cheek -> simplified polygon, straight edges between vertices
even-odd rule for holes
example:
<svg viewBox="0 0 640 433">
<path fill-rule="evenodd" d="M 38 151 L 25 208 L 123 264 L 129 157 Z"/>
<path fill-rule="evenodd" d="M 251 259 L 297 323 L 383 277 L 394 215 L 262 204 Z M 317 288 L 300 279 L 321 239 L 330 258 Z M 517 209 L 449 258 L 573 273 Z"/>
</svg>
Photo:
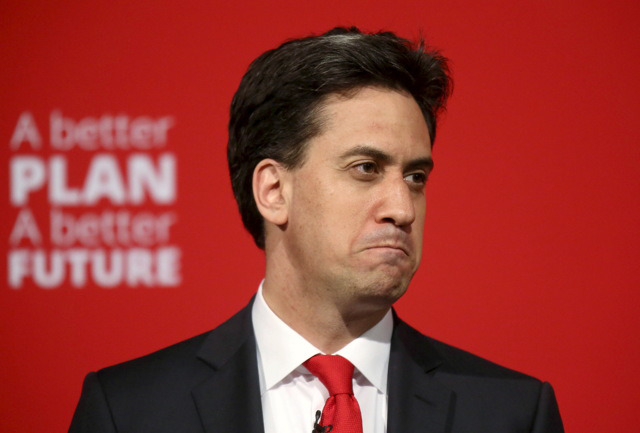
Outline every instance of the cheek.
<svg viewBox="0 0 640 433">
<path fill-rule="evenodd" d="M 329 250 L 325 254 L 334 255 L 343 254 L 345 250 L 350 250 L 364 229 L 372 208 L 375 202 L 375 197 L 365 191 L 356 188 L 340 179 L 328 175 L 298 178 L 299 183 L 296 185 L 295 206 L 291 209 L 290 220 L 301 237 L 314 245 L 316 250 L 320 248 Z"/>
<path fill-rule="evenodd" d="M 333 233 L 341 221 L 338 215 L 336 215 L 335 198 L 333 193 L 325 188 L 319 181 L 314 184 L 305 182 L 304 187 L 299 189 L 294 199 L 294 204 L 290 210 L 290 218 L 291 228 L 297 233 L 297 237 L 302 239 L 307 243 L 309 248 L 316 249 L 333 237 Z"/>
<path fill-rule="evenodd" d="M 314 223 L 322 239 L 321 240 L 329 250 L 327 254 L 341 256 L 352 250 L 356 242 L 362 231 L 364 222 L 363 217 L 366 211 L 365 205 L 353 198 L 349 199 L 343 192 L 334 192 L 324 195 L 318 195 L 319 200 L 316 205 L 313 215 L 314 219 Z"/>
<path fill-rule="evenodd" d="M 415 230 L 421 233 L 424 231 L 426 212 L 425 200 L 423 199 L 418 201 L 415 206 L 416 217 L 415 221 L 413 225 Z"/>
<path fill-rule="evenodd" d="M 416 250 L 418 254 L 418 262 L 419 262 L 421 255 L 423 243 L 425 220 L 426 213 L 425 200 L 423 199 L 416 203 L 416 218 L 412 228 L 413 239 L 414 239 Z"/>
</svg>

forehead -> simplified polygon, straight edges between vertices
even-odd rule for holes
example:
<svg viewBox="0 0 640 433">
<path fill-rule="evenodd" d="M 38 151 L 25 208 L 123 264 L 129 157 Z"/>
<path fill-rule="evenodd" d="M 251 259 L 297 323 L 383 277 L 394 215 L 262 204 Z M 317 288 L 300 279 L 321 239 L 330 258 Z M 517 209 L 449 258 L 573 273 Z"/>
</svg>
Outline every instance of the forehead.
<svg viewBox="0 0 640 433">
<path fill-rule="evenodd" d="M 400 157 L 405 156 L 409 158 L 431 156 L 431 145 L 427 125 L 421 110 L 412 96 L 404 92 L 376 87 L 365 87 L 347 95 L 333 94 L 328 96 L 321 106 L 319 115 L 320 123 L 320 133 L 310 141 L 310 152 L 323 152 L 329 158 L 334 151 L 345 151 L 351 147 L 364 146 L 378 148 Z"/>
</svg>

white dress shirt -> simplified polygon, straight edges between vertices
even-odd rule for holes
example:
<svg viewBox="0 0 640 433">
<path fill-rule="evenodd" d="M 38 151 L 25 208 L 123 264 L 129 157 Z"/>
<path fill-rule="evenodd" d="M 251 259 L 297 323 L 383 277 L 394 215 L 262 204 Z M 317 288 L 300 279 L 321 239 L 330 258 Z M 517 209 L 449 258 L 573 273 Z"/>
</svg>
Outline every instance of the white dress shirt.
<svg viewBox="0 0 640 433">
<path fill-rule="evenodd" d="M 252 319 L 256 339 L 260 387 L 265 433 L 312 433 L 316 410 L 322 410 L 329 395 L 323 384 L 301 364 L 311 357 L 323 352 L 315 347 L 282 321 L 269 307 L 263 297 L 261 283 L 252 308 Z M 387 418 L 387 376 L 393 320 L 390 310 L 376 325 L 335 353 L 349 360 L 355 367 L 353 382 L 354 394 L 359 404 L 362 415 L 363 433 L 385 433 Z"/>
</svg>

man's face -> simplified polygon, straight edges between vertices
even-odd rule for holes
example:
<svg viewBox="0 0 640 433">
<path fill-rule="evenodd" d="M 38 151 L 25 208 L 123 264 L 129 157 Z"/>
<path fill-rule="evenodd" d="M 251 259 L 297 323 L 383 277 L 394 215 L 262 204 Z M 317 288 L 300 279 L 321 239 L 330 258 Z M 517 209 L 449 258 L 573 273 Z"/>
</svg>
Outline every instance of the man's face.
<svg viewBox="0 0 640 433">
<path fill-rule="evenodd" d="M 283 242 L 295 273 L 316 296 L 321 296 L 339 305 L 357 305 L 376 308 L 393 303 L 404 293 L 420 262 L 425 212 L 425 182 L 432 167 L 430 138 L 425 120 L 415 100 L 407 94 L 385 89 L 366 87 L 351 97 L 331 96 L 324 105 L 321 116 L 324 121 L 321 133 L 309 141 L 302 165 L 289 171 L 288 204 L 288 221 L 283 233 Z"/>
</svg>

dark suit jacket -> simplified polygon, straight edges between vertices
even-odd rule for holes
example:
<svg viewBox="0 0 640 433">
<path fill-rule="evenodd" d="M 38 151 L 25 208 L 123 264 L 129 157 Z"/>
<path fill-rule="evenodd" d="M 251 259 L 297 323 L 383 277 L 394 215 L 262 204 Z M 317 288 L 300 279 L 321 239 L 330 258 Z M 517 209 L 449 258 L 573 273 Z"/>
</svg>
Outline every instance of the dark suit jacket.
<svg viewBox="0 0 640 433">
<path fill-rule="evenodd" d="M 197 433 L 263 433 L 263 425 L 255 340 L 251 320 L 250 305 L 212 331 L 143 357 L 89 374 L 85 379 L 81 397 L 71 424 L 69 433 L 138 432 Z M 395 318 L 389 366 L 388 413 L 387 432 L 392 433 L 446 433 L 481 432 L 494 433 L 523 432 L 540 433 L 562 432 L 563 428 L 553 391 L 549 384 L 502 367 L 427 337 Z M 313 429 L 310 419 L 309 432 Z"/>
</svg>

